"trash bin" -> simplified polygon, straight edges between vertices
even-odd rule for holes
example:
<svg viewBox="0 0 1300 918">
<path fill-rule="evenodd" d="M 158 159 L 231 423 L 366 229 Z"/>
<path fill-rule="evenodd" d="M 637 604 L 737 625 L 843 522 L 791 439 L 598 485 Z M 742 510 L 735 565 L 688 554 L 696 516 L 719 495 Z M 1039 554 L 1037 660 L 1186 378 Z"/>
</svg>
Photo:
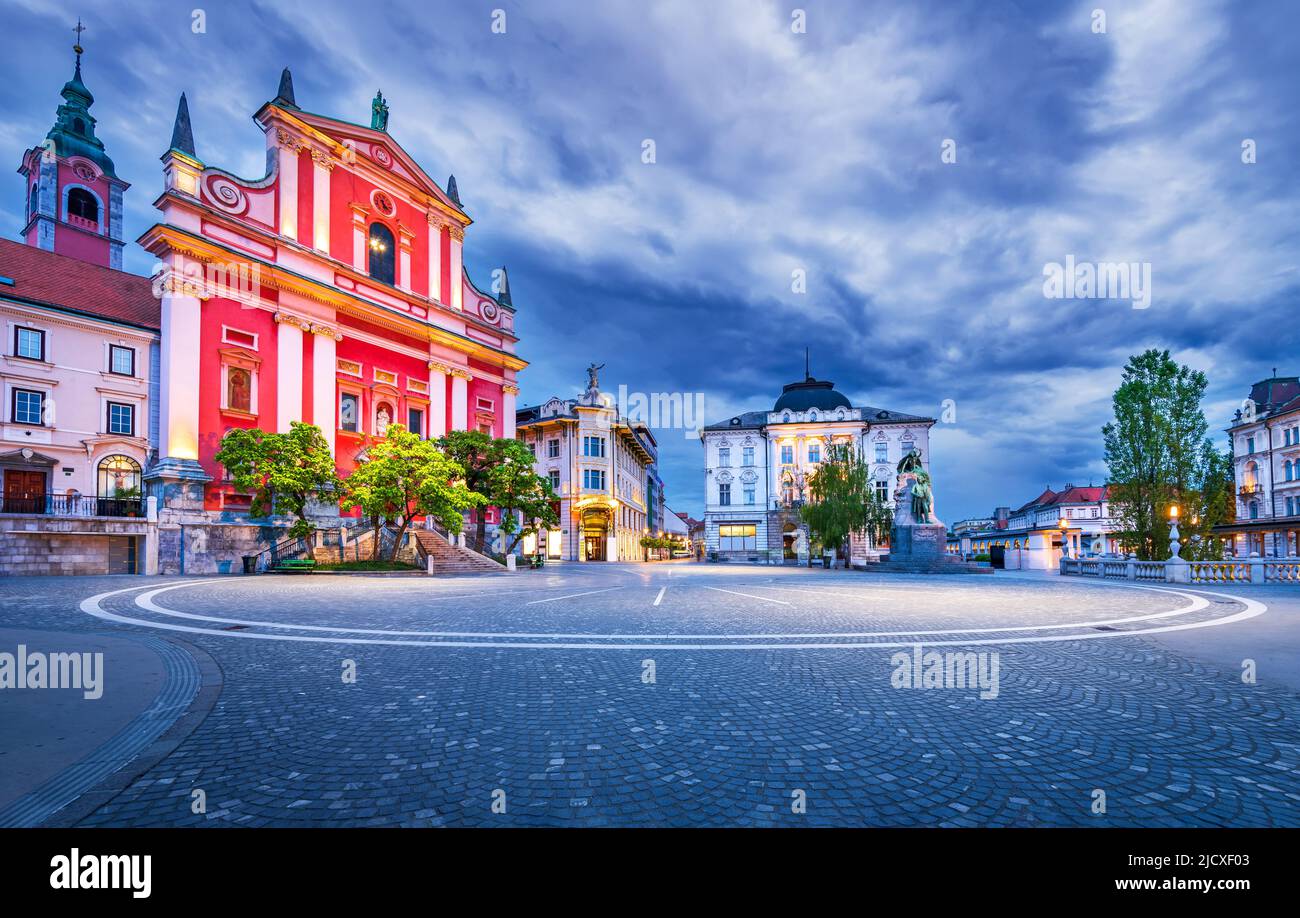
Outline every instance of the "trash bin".
<svg viewBox="0 0 1300 918">
<path fill-rule="evenodd" d="M 242 556 L 243 568 L 243 574 L 252 574 L 256 573 L 256 568 L 257 556 Z"/>
</svg>

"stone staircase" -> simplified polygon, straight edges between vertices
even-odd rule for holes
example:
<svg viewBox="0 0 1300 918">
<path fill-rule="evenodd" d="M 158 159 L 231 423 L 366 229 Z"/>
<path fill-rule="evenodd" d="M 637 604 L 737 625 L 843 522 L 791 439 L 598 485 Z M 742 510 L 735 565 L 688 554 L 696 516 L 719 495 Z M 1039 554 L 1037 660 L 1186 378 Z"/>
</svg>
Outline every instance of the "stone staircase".
<svg viewBox="0 0 1300 918">
<path fill-rule="evenodd" d="M 433 575 L 450 575 L 492 573 L 501 573 L 507 571 L 504 566 L 489 558 L 468 549 L 452 545 L 442 535 L 425 529 L 418 529 L 414 531 L 415 539 L 423 553 L 433 561 L 432 569 Z"/>
</svg>

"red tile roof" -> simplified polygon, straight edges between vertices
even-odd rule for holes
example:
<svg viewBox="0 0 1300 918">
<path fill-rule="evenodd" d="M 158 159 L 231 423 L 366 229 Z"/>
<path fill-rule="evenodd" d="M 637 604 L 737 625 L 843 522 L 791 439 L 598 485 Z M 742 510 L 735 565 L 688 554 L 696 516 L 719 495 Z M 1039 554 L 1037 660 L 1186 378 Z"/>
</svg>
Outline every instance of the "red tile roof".
<svg viewBox="0 0 1300 918">
<path fill-rule="evenodd" d="M 50 306 L 154 330 L 160 329 L 160 302 L 153 294 L 151 279 L 95 265 L 15 241 L 0 239 L 0 276 L 14 280 L 12 285 L 0 281 L 0 296 L 33 304 Z"/>
<path fill-rule="evenodd" d="M 1107 487 L 1070 487 L 1056 495 L 1052 502 L 1054 504 L 1097 502 L 1107 498 Z"/>
<path fill-rule="evenodd" d="M 1020 512 L 1025 510 L 1032 506 L 1045 505 L 1052 502 L 1057 493 L 1048 488 L 1038 496 L 1020 507 L 1016 512 Z"/>
</svg>

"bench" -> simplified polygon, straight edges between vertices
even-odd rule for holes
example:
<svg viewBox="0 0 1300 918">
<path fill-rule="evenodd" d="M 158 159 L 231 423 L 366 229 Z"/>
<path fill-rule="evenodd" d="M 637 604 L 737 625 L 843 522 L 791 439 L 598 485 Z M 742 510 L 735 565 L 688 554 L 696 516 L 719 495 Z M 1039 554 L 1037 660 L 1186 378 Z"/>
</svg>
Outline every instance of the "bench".
<svg viewBox="0 0 1300 918">
<path fill-rule="evenodd" d="M 308 573 L 312 571 L 316 565 L 316 561 L 312 559 L 294 559 L 278 562 L 274 569 L 278 571 L 296 573 Z"/>
<path fill-rule="evenodd" d="M 531 557 L 529 564 L 531 569 L 538 569 L 544 567 L 545 563 L 545 557 L 541 555 L 536 555 Z"/>
</svg>

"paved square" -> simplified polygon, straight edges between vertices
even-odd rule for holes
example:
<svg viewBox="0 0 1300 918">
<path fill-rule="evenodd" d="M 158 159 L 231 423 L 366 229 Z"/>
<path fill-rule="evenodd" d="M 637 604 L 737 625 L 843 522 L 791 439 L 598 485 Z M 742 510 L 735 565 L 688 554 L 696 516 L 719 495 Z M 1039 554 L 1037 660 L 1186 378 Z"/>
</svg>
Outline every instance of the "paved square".
<svg viewBox="0 0 1300 918">
<path fill-rule="evenodd" d="M 1264 665 L 1255 685 L 1241 678 L 1241 660 L 1277 647 L 1276 628 L 1300 629 L 1295 587 L 1218 589 L 1141 587 L 1037 576 L 925 577 L 723 565 L 590 565 L 476 578 L 299 576 L 213 579 L 68 578 L 7 580 L 0 601 L 8 636 L 92 633 L 190 648 L 217 661 L 221 690 L 184 696 L 194 724 L 166 754 L 126 766 L 124 786 L 90 796 L 52 819 L 91 825 L 665 825 L 1300 826 L 1300 697 Z M 895 656 L 920 642 L 926 651 L 998 653 L 996 698 L 976 688 L 895 689 Z M 106 696 L 132 673 L 110 648 L 106 656 Z M 200 790 L 206 812 L 191 811 Z"/>
</svg>

